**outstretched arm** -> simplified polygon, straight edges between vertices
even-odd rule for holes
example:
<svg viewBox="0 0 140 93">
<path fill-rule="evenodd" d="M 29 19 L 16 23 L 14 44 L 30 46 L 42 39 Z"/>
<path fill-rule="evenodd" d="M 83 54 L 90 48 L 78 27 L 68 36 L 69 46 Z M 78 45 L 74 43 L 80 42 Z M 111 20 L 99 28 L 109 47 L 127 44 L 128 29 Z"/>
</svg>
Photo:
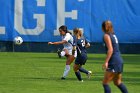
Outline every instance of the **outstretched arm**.
<svg viewBox="0 0 140 93">
<path fill-rule="evenodd" d="M 49 45 L 57 45 L 67 43 L 67 41 L 63 40 L 62 41 L 54 42 L 48 42 Z"/>
</svg>

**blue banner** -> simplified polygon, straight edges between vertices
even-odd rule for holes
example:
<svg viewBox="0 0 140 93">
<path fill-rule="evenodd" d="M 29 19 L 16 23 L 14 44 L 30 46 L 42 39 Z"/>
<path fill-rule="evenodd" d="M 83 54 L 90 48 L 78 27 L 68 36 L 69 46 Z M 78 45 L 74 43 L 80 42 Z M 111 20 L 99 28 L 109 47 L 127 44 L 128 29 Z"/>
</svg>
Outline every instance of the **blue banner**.
<svg viewBox="0 0 140 93">
<path fill-rule="evenodd" d="M 115 33 L 118 37 L 120 43 L 140 43 L 140 6 L 139 8 L 140 1 L 138 0 L 0 0 L 0 40 L 3 41 L 11 41 L 17 36 L 21 36 L 25 42 L 41 42 L 56 41 L 60 40 L 60 38 L 58 30 L 59 26 L 64 25 L 68 26 L 69 31 L 70 30 L 71 32 L 73 28 L 77 27 L 82 29 L 84 33 L 84 36 L 91 42 L 102 42 L 102 37 L 103 33 L 101 27 L 102 22 L 105 20 L 111 20 L 113 24 Z"/>
</svg>

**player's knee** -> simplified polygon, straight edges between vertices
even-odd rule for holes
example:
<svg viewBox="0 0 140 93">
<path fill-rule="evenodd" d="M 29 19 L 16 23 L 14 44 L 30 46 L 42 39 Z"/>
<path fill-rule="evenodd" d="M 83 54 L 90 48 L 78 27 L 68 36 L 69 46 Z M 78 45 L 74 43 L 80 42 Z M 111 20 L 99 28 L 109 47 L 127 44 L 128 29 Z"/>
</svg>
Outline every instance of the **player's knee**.
<svg viewBox="0 0 140 93">
<path fill-rule="evenodd" d="M 78 70 L 78 69 L 75 64 L 73 67 L 74 72 L 77 72 Z"/>
<path fill-rule="evenodd" d="M 74 68 L 74 70 L 73 68 L 74 72 L 77 72 L 78 70 Z"/>
<path fill-rule="evenodd" d="M 119 81 L 115 81 L 113 82 L 115 86 L 117 86 L 121 83 Z"/>
<path fill-rule="evenodd" d="M 106 84 L 105 85 L 109 84 L 110 80 L 106 79 L 103 79 L 102 84 Z"/>
<path fill-rule="evenodd" d="M 109 83 L 103 80 L 102 83 L 103 85 L 107 85 Z"/>
</svg>

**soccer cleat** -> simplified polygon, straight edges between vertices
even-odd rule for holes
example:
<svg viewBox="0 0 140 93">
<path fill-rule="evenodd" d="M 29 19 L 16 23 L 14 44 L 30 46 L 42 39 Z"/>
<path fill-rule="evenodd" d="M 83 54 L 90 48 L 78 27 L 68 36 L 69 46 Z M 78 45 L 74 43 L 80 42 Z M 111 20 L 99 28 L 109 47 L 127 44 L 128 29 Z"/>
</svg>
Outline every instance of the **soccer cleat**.
<svg viewBox="0 0 140 93">
<path fill-rule="evenodd" d="M 87 79 L 90 79 L 92 72 L 93 71 L 88 71 L 87 77 L 89 78 Z"/>
<path fill-rule="evenodd" d="M 65 77 L 61 77 L 61 80 L 65 80 L 66 78 Z"/>
<path fill-rule="evenodd" d="M 61 50 L 59 49 L 58 48 L 57 53 L 59 58 L 61 58 Z"/>
</svg>

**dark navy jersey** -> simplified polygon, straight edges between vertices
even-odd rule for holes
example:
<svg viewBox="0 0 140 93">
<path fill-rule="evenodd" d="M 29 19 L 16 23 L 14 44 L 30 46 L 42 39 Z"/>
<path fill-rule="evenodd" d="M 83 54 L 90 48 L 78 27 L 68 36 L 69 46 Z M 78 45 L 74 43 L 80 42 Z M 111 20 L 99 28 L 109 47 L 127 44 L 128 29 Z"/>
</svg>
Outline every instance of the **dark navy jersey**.
<svg viewBox="0 0 140 93">
<path fill-rule="evenodd" d="M 77 52 L 77 56 L 82 54 L 86 54 L 87 52 L 86 53 L 86 49 L 85 45 L 89 42 L 84 38 L 82 38 L 78 39 L 74 38 L 74 45 L 76 46 Z"/>
<path fill-rule="evenodd" d="M 123 62 L 121 56 L 120 57 L 120 52 L 119 47 L 118 40 L 115 34 L 108 34 L 110 37 L 112 43 L 113 53 L 109 61 L 109 64 L 115 64 L 122 63 Z M 106 51 L 107 53 L 108 50 L 106 44 L 105 45 Z M 104 42 L 105 43 L 105 40 Z"/>
<path fill-rule="evenodd" d="M 120 53 L 119 48 L 118 40 L 115 34 L 108 34 L 110 37 L 112 44 L 113 49 L 113 53 L 118 53 L 119 51 Z M 105 45 L 106 51 L 107 53 L 108 50 L 106 44 Z M 105 43 L 105 40 L 104 42 Z"/>
</svg>

